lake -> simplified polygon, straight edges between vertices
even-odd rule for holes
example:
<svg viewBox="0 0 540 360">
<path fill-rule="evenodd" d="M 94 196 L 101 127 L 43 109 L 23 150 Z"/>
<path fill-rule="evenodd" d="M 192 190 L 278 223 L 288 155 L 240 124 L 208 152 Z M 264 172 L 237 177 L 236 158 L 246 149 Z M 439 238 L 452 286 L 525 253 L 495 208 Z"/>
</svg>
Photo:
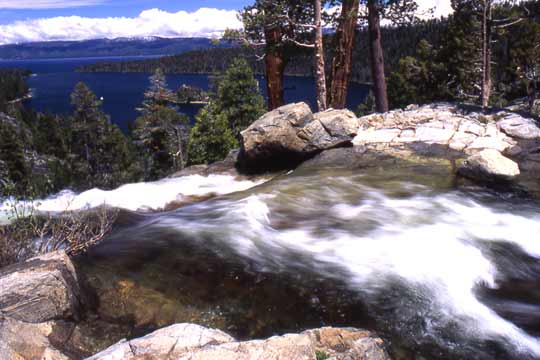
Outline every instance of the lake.
<svg viewBox="0 0 540 360">
<path fill-rule="evenodd" d="M 128 124 L 136 119 L 139 114 L 135 109 L 142 104 L 144 91 L 149 85 L 149 74 L 139 73 L 80 73 L 75 70 L 79 67 L 101 61 L 121 61 L 152 58 L 150 57 L 110 57 L 106 58 L 82 58 L 8 61 L 0 60 L 0 68 L 19 68 L 31 70 L 34 74 L 27 80 L 32 91 L 32 99 L 27 102 L 36 111 L 62 114 L 71 113 L 70 94 L 78 82 L 84 82 L 95 92 L 98 97 L 103 97 L 103 109 L 124 132 L 128 130 Z M 306 101 L 314 109 L 316 102 L 315 84 L 313 78 L 293 77 L 285 77 L 285 96 L 286 102 Z M 208 90 L 211 78 L 207 75 L 198 75 L 182 74 L 180 75 L 168 75 L 167 79 L 170 89 L 175 90 L 182 84 L 193 86 Z M 352 84 L 350 88 L 348 100 L 349 108 L 354 109 L 362 102 L 369 92 L 368 85 Z M 200 105 L 181 105 L 180 110 L 193 118 L 200 108 Z M 262 93 L 266 97 L 266 84 L 263 76 L 258 78 Z"/>
</svg>

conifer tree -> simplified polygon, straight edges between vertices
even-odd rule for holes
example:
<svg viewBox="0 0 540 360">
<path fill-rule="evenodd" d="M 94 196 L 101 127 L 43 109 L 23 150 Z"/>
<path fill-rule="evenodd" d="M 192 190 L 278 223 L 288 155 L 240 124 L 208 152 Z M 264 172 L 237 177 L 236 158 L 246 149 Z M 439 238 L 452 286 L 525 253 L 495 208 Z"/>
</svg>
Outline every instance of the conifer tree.
<svg viewBox="0 0 540 360">
<path fill-rule="evenodd" d="M 74 110 L 71 120 L 71 162 L 74 180 L 78 186 L 111 188 L 117 186 L 126 175 L 128 165 L 122 159 L 126 154 L 126 139 L 116 126 L 110 123 L 108 116 L 101 110 L 101 102 L 93 92 L 83 83 L 78 83 L 71 95 L 72 103 Z"/>
<path fill-rule="evenodd" d="M 230 151 L 238 146 L 238 142 L 230 126 L 229 121 L 225 113 L 221 111 L 215 102 L 212 100 L 196 115 L 196 122 L 190 133 L 189 146 L 189 162 L 192 164 L 206 164 L 218 161 L 224 159 Z"/>
<path fill-rule="evenodd" d="M 25 156 L 25 152 L 24 145 L 21 141 L 16 128 L 12 125 L 0 119 L 0 151 L 0 161 L 4 163 L 5 169 L 7 176 L 0 185 L 0 197 L 11 195 L 24 195 L 28 191 L 31 177 L 31 168 Z M 8 188 L 11 193 L 7 194 Z"/>
<path fill-rule="evenodd" d="M 219 78 L 216 94 L 212 95 L 210 102 L 199 113 L 196 118 L 196 122 L 190 133 L 189 152 L 189 160 L 191 164 L 209 163 L 221 160 L 233 149 L 238 146 L 241 132 L 264 113 L 264 100 L 260 94 L 257 82 L 247 62 L 242 59 L 235 59 L 224 75 Z"/>
<path fill-rule="evenodd" d="M 158 68 L 150 78 L 150 87 L 145 93 L 145 99 L 140 110 L 142 114 L 135 122 L 132 136 L 142 164 L 142 172 L 145 180 L 155 180 L 168 175 L 183 168 L 187 161 L 186 155 L 188 142 L 187 137 L 188 132 L 186 127 L 189 123 L 189 119 L 186 115 L 178 113 L 171 105 L 175 95 L 167 88 L 166 80 L 162 70 Z"/>
<path fill-rule="evenodd" d="M 245 59 L 235 59 L 225 73 L 220 77 L 216 97 L 215 95 L 216 105 L 220 112 L 224 114 L 235 137 L 239 139 L 241 131 L 245 129 L 254 121 L 264 114 L 265 110 L 265 105 L 264 98 L 261 96 L 258 83 L 254 76 L 253 71 Z"/>
</svg>

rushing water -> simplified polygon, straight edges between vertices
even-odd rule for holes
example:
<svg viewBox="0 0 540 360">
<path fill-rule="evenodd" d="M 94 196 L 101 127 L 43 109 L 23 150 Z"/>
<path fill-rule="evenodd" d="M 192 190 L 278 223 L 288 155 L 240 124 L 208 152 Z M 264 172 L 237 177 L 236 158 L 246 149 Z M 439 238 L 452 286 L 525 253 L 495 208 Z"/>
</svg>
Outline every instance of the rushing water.
<svg viewBox="0 0 540 360">
<path fill-rule="evenodd" d="M 240 337 L 257 337 L 325 325 L 374 327 L 390 340 L 395 353 L 420 355 L 428 359 L 540 359 L 540 208 L 533 201 L 483 190 L 458 187 L 444 168 L 423 172 L 417 168 L 369 169 L 359 171 L 343 168 L 301 168 L 262 184 L 237 181 L 230 177 L 219 177 L 205 182 L 222 183 L 221 196 L 182 207 L 174 211 L 149 214 L 125 212 L 113 235 L 77 262 L 87 282 L 96 289 L 103 317 L 125 319 L 128 313 L 133 326 L 153 328 L 180 321 L 193 321 L 222 328 Z M 146 190 L 157 191 L 156 184 L 142 184 L 110 194 L 111 204 L 128 209 L 139 208 L 144 199 L 152 207 L 157 196 L 140 197 Z M 175 180 L 179 189 L 203 183 L 200 177 Z M 180 193 L 165 185 L 162 193 L 173 201 Z M 130 194 L 140 200 L 135 207 Z"/>
</svg>

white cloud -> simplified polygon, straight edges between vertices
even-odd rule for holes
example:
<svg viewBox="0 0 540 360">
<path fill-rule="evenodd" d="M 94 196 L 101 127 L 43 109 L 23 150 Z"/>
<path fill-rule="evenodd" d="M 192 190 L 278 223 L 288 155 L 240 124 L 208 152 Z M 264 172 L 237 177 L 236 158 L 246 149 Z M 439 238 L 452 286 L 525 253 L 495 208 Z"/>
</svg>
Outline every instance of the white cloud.
<svg viewBox="0 0 540 360">
<path fill-rule="evenodd" d="M 416 0 L 419 5 L 419 12 L 425 12 L 433 8 L 433 17 L 439 18 L 442 16 L 447 16 L 453 12 L 453 10 L 451 7 L 451 0 Z"/>
<path fill-rule="evenodd" d="M 86 6 L 98 5 L 103 3 L 107 0 L 0 0 L 0 9 L 40 9 L 63 8 L 70 8 Z"/>
<path fill-rule="evenodd" d="M 99 18 L 89 18 L 77 16 L 47 18 L 19 21 L 5 25 L 0 25 L 0 44 L 17 43 L 39 41 L 68 40 L 81 40 L 103 38 L 132 37 L 156 36 L 165 37 L 209 37 L 218 36 L 227 28 L 240 28 L 241 24 L 237 18 L 237 12 L 225 10 L 206 8 L 202 8 L 192 13 L 182 11 L 171 13 L 157 9 L 146 10 L 140 13 L 138 17 L 133 18 L 121 17 Z"/>
</svg>

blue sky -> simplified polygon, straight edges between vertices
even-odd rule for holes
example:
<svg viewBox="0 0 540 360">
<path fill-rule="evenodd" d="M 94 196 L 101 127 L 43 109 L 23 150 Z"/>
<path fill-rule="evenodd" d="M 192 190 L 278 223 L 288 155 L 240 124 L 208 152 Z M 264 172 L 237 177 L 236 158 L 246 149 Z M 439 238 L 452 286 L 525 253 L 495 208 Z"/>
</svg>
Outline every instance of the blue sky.
<svg viewBox="0 0 540 360">
<path fill-rule="evenodd" d="M 187 0 L 0 0 L 0 45 L 38 41 L 79 40 L 102 38 L 135 37 L 157 36 L 162 37 L 218 37 L 228 28 L 238 29 L 242 26 L 237 17 L 237 10 L 253 2 L 253 0 L 201 0 L 197 1 Z M 434 7 L 436 16 L 447 15 L 450 11 L 450 0 L 417 0 L 422 10 Z"/>
<path fill-rule="evenodd" d="M 134 17 L 138 15 L 145 10 L 155 8 L 170 12 L 176 12 L 180 10 L 193 11 L 203 7 L 231 10 L 237 10 L 248 4 L 250 0 L 200 0 L 196 1 L 184 0 L 105 0 L 101 1 L 97 0 L 83 1 L 54 1 L 40 0 L 36 1 L 28 0 L 6 0 L 0 2 L 0 24 L 8 24 L 18 20 L 22 20 L 76 15 L 86 17 L 115 17 L 119 16 Z M 89 4 L 81 6 L 82 3 Z"/>
<path fill-rule="evenodd" d="M 54 0 L 49 2 L 45 0 L 40 1 L 24 0 L 6 0 L 0 2 L 0 24 L 8 24 L 18 20 L 22 20 L 76 15 L 84 17 L 135 17 L 143 11 L 148 9 L 155 8 L 170 12 L 175 12 L 182 10 L 191 12 L 203 7 L 224 9 L 231 10 L 237 10 L 250 3 L 250 0 L 200 0 L 196 1 L 188 0 L 123 0 L 83 1 L 64 1 Z M 82 2 L 90 5 L 80 6 Z M 96 5 L 91 4 L 101 3 Z"/>
</svg>

